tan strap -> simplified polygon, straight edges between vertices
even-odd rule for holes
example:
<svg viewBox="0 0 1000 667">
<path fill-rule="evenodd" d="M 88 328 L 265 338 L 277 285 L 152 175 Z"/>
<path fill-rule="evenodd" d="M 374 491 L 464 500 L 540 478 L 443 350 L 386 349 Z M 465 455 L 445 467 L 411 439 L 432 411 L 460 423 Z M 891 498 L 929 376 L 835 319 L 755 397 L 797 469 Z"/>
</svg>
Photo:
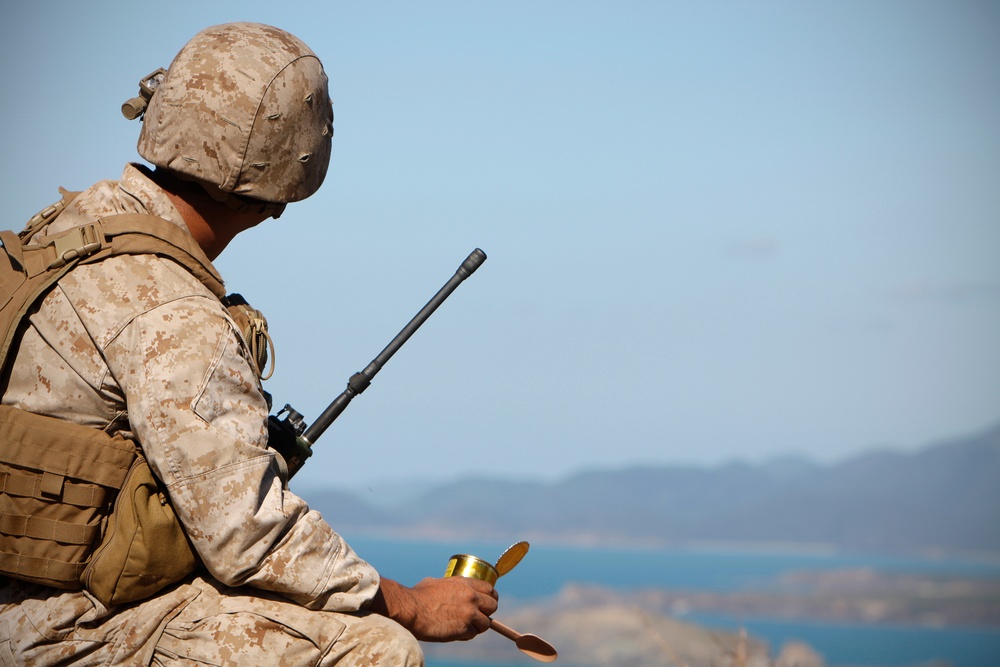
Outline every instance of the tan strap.
<svg viewBox="0 0 1000 667">
<path fill-rule="evenodd" d="M 0 252 L 0 314 L 6 308 L 21 286 L 27 281 L 17 258 L 20 254 L 20 246 L 10 246 L 7 236 L 13 232 L 0 232 L 0 242 L 4 243 L 4 252 Z M 17 251 L 12 250 L 17 247 Z"/>
<path fill-rule="evenodd" d="M 84 525 L 27 515 L 5 514 L 0 514 L 0 533 L 11 536 L 53 541 L 65 544 L 84 545 L 90 545 L 101 528 L 100 524 L 94 525 Z"/>
<path fill-rule="evenodd" d="M 0 308 L 10 308 L 11 312 L 3 314 L 4 326 L 0 327 L 0 371 L 4 368 L 19 325 L 34 303 L 66 273 L 76 265 L 94 263 L 115 255 L 128 254 L 136 255 L 151 254 L 171 259 L 182 266 L 198 279 L 219 299 L 225 298 L 225 287 L 220 275 L 192 236 L 183 229 L 159 217 L 145 214 L 118 214 L 58 233 L 39 236 L 36 243 L 26 246 L 22 244 L 28 240 L 26 234 L 0 233 L 5 252 L 0 253 Z M 59 208 L 52 216 L 41 218 L 35 229 L 43 229 L 58 213 Z"/>
<path fill-rule="evenodd" d="M 100 223 L 89 223 L 57 233 L 39 237 L 37 245 L 22 246 L 23 265 L 30 279 L 48 271 L 61 268 L 91 256 L 107 246 Z"/>
<path fill-rule="evenodd" d="M 4 452 L 3 458 L 8 464 L 68 477 L 116 489 L 120 487 L 136 454 L 136 445 L 120 436 L 112 437 L 99 430 L 86 428 L 51 417 L 30 413 L 11 406 L 0 405 L 0 448 Z"/>
<path fill-rule="evenodd" d="M 187 231 L 156 216 L 141 214 L 121 214 L 100 219 L 105 235 L 113 238 L 112 254 L 150 254 L 149 239 L 156 239 L 170 247 L 159 246 L 155 248 L 155 254 L 165 256 L 177 261 L 190 271 L 220 299 L 224 298 L 226 294 L 223 279 L 201 247 Z M 179 256 L 174 250 L 182 251 L 185 256 Z"/>
<path fill-rule="evenodd" d="M 52 581 L 77 582 L 86 564 L 71 563 L 55 560 L 6 552 L 0 552 L 0 570 L 8 572 L 16 572 L 22 575 L 26 580 L 39 579 Z"/>
<path fill-rule="evenodd" d="M 98 486 L 72 483 L 67 481 L 63 483 L 61 497 L 63 503 L 79 507 L 98 508 L 103 507 L 111 501 L 115 493 L 108 489 Z M 41 488 L 42 477 L 35 475 L 23 475 L 11 472 L 0 471 L 0 494 L 4 494 L 19 497 L 46 500 L 50 498 L 43 494 Z"/>
<path fill-rule="evenodd" d="M 125 254 L 155 254 L 173 259 L 193 273 L 219 298 L 226 296 L 222 278 L 193 237 L 183 229 L 159 217 L 145 214 L 118 214 L 55 234 L 38 237 L 36 245 L 24 248 L 22 262 L 29 278 L 76 263 L 87 264 L 98 262 L 110 256 Z"/>
<path fill-rule="evenodd" d="M 7 251 L 18 263 L 23 265 L 23 247 L 20 238 L 12 231 L 0 231 L 0 239 Z"/>
</svg>

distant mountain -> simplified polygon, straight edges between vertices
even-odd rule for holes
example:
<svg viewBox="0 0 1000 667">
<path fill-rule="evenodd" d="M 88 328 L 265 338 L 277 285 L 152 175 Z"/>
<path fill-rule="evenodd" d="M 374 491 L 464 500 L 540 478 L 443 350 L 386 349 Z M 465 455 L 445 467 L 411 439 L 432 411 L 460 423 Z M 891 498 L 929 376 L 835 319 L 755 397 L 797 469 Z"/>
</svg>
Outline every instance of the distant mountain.
<svg viewBox="0 0 1000 667">
<path fill-rule="evenodd" d="M 677 546 L 701 543 L 819 545 L 878 551 L 1000 551 L 1000 425 L 981 434 L 908 453 L 882 451 L 869 453 L 835 465 L 819 465 L 796 459 L 753 465 L 739 463 L 712 468 L 684 467 L 638 467 L 584 472 L 559 482 L 545 483 L 475 479 L 439 486 L 394 505 L 374 505 L 344 493 L 313 493 L 308 500 L 336 526 L 346 531 L 425 537 L 444 536 L 471 539 L 528 539 L 537 542 L 613 543 Z"/>
</svg>

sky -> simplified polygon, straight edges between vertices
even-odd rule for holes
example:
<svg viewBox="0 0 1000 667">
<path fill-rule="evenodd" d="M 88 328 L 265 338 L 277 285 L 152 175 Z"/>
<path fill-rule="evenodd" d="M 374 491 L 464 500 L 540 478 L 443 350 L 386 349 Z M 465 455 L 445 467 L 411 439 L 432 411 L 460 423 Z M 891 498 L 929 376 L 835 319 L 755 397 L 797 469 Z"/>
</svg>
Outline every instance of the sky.
<svg viewBox="0 0 1000 667">
<path fill-rule="evenodd" d="M 437 481 L 474 477 L 557 480 L 581 471 L 644 465 L 707 465 L 795 456 L 834 462 L 877 447 L 908 451 L 983 431 L 1000 421 L 1000 3 L 898 0 L 817 2 L 258 2 L 87 3 L 39 1 L 0 3 L 1 181 L 10 230 L 58 198 L 57 186 L 77 189 L 120 176 L 124 163 L 135 160 L 139 127 L 117 111 L 145 74 L 168 63 L 184 43 L 204 26 L 239 20 L 270 23 L 298 35 L 318 54 L 328 72 L 336 117 L 332 163 L 320 193 L 236 239 L 216 263 L 228 284 L 266 314 L 276 346 L 276 374 L 265 385 L 279 407 L 289 402 L 311 422 L 344 389 L 348 376 L 366 366 L 478 246 L 489 258 L 400 350 L 322 438 L 292 488 L 366 488 L 377 495 L 406 479 Z"/>
</svg>

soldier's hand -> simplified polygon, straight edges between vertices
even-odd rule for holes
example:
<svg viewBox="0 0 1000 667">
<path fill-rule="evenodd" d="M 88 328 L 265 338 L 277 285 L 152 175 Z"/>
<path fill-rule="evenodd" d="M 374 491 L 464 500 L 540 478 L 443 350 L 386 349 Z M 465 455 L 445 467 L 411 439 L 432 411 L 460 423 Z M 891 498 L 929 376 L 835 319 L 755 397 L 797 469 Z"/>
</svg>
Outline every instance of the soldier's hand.
<svg viewBox="0 0 1000 667">
<path fill-rule="evenodd" d="M 485 581 L 463 577 L 426 578 L 410 589 L 390 580 L 382 579 L 379 593 L 372 602 L 371 609 L 392 618 L 408 629 L 418 640 L 443 642 L 469 639 L 487 630 L 490 624 L 489 616 L 497 610 L 498 595 L 492 585 Z"/>
</svg>

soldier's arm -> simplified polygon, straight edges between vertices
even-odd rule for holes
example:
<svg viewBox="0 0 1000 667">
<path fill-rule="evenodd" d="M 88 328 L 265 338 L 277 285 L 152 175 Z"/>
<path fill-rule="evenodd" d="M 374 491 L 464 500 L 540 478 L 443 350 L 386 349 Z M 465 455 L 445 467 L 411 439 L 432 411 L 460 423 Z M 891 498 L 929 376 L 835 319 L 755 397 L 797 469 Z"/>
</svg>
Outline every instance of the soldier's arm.
<svg viewBox="0 0 1000 667">
<path fill-rule="evenodd" d="M 273 453 L 265 447 L 267 407 L 250 364 L 244 357 L 240 341 L 219 303 L 210 297 L 191 296 L 166 302 L 142 314 L 124 328 L 107 351 L 108 361 L 125 394 L 130 421 L 154 472 L 164 483 L 173 506 L 194 547 L 209 572 L 227 586 L 247 585 L 281 594 L 311 608 L 351 612 L 368 603 L 378 587 L 378 574 L 314 511 L 300 498 L 283 487 Z"/>
</svg>

